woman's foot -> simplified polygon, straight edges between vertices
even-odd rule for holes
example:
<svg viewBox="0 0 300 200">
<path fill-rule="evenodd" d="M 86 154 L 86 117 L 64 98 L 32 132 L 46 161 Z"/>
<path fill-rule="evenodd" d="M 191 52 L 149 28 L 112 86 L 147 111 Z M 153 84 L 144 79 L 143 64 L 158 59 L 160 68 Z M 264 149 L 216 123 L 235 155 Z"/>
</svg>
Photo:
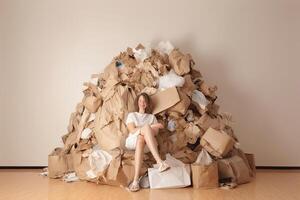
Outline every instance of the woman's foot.
<svg viewBox="0 0 300 200">
<path fill-rule="evenodd" d="M 170 169 L 170 167 L 167 163 L 163 161 L 163 162 L 160 163 L 159 168 L 158 167 L 159 172 L 163 172 L 169 169 Z"/>
<path fill-rule="evenodd" d="M 130 183 L 129 188 L 128 186 L 129 191 L 134 192 L 136 192 L 140 190 L 140 188 L 139 181 L 135 180 L 134 181 Z"/>
</svg>

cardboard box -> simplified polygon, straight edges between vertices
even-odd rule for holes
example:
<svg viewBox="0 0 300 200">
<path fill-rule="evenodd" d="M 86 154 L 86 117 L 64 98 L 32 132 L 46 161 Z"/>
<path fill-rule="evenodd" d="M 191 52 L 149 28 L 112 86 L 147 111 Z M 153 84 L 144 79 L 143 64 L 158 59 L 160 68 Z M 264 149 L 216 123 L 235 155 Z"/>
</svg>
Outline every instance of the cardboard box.
<svg viewBox="0 0 300 200">
<path fill-rule="evenodd" d="M 221 132 L 216 130 L 212 128 L 209 128 L 202 137 L 200 141 L 200 143 L 203 147 L 205 149 L 211 154 L 219 158 L 226 156 L 229 151 L 232 150 L 234 144 L 234 140 L 228 135 L 224 132 Z"/>
</svg>

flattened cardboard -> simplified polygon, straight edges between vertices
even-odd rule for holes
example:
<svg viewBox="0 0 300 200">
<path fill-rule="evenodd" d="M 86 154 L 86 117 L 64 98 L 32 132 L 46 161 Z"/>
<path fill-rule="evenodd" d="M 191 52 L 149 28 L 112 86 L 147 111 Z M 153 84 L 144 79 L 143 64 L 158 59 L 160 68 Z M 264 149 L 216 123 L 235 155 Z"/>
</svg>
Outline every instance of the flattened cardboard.
<svg viewBox="0 0 300 200">
<path fill-rule="evenodd" d="M 182 91 L 179 88 L 178 92 L 179 92 L 180 101 L 169 109 L 168 111 L 181 113 L 179 114 L 184 115 L 186 113 L 191 102 L 191 101 L 187 95 Z M 171 98 L 171 97 L 172 96 L 168 97 Z"/>
<path fill-rule="evenodd" d="M 155 114 L 159 113 L 171 107 L 180 101 L 180 98 L 177 90 L 176 87 L 172 87 L 174 88 L 169 88 L 163 91 L 159 91 L 155 94 L 151 96 L 151 98 L 153 105 L 153 109 L 152 113 Z"/>
</svg>

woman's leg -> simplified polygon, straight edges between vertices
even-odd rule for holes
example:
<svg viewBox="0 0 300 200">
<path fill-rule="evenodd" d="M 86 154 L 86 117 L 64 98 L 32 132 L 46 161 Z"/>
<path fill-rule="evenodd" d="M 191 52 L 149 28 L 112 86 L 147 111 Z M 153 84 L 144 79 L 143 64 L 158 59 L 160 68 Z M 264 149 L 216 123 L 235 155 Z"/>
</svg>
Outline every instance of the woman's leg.
<svg viewBox="0 0 300 200">
<path fill-rule="evenodd" d="M 148 147 L 157 163 L 162 163 L 162 161 L 159 155 L 157 147 L 157 142 L 152 129 L 150 126 L 151 125 L 146 124 L 148 125 L 143 126 L 141 130 L 141 133 L 144 137 L 144 139 Z"/>
<path fill-rule="evenodd" d="M 140 135 L 139 134 L 138 139 L 136 144 L 135 155 L 135 170 L 134 181 L 138 181 L 141 167 L 143 159 L 144 149 L 145 143 L 144 136 Z"/>
</svg>

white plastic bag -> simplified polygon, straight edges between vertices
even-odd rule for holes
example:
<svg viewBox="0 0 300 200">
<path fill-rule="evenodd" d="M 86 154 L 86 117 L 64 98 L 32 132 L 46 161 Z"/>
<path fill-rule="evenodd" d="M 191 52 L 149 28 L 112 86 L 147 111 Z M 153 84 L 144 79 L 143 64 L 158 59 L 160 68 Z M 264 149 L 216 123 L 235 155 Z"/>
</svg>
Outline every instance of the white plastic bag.
<svg viewBox="0 0 300 200">
<path fill-rule="evenodd" d="M 175 70 L 170 70 L 168 74 L 159 77 L 159 89 L 165 89 L 173 87 L 182 87 L 184 85 L 185 81 L 186 80 L 182 77 L 178 75 L 173 71 Z"/>
<path fill-rule="evenodd" d="M 205 149 L 202 149 L 200 153 L 197 158 L 197 159 L 194 164 L 206 165 L 210 165 L 213 161 L 213 160 L 209 154 Z"/>
<path fill-rule="evenodd" d="M 206 106 L 211 102 L 207 100 L 205 96 L 202 92 L 198 90 L 194 90 L 192 94 L 192 101 L 196 102 L 201 108 L 201 109 L 205 110 Z"/>
<path fill-rule="evenodd" d="M 151 53 L 151 49 L 149 48 L 142 49 L 143 48 L 136 50 L 137 49 L 133 49 L 134 56 L 138 62 L 142 62 L 149 57 L 150 57 Z"/>
<path fill-rule="evenodd" d="M 167 129 L 172 132 L 176 130 L 176 125 L 175 121 L 171 119 L 172 120 L 169 120 L 167 125 Z"/>
<path fill-rule="evenodd" d="M 167 54 L 169 55 L 172 51 L 174 48 L 174 46 L 168 41 L 162 41 L 158 44 L 157 49 L 160 54 Z"/>
<path fill-rule="evenodd" d="M 185 116 L 185 117 L 188 122 L 190 122 L 194 121 L 194 115 L 192 110 L 187 110 L 187 112 Z"/>
<path fill-rule="evenodd" d="M 81 135 L 81 139 L 89 139 L 91 137 L 92 131 L 90 128 L 86 128 L 82 131 Z"/>
</svg>

